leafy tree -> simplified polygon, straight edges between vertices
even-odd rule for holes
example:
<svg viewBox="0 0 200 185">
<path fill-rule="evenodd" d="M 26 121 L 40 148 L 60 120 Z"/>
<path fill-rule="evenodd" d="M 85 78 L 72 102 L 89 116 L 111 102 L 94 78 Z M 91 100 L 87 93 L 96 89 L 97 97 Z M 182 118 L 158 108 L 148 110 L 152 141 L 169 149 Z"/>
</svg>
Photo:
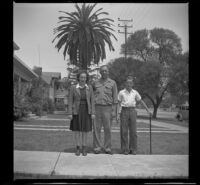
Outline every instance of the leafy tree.
<svg viewBox="0 0 200 185">
<path fill-rule="evenodd" d="M 160 81 L 162 69 L 162 67 L 159 63 L 151 61 L 152 62 L 143 63 L 142 67 L 141 67 L 139 76 L 138 77 L 137 85 L 140 92 L 142 96 L 147 98 L 151 101 L 154 108 L 153 117 L 156 118 L 157 110 L 159 106 L 166 91 L 166 87 L 161 87 L 160 85 Z"/>
<path fill-rule="evenodd" d="M 182 55 L 178 55 L 175 60 L 171 73 L 172 73 L 170 82 L 169 91 L 171 94 L 176 100 L 176 104 L 180 105 L 181 104 L 186 103 L 184 102 L 188 101 L 189 95 L 189 81 L 188 77 L 189 73 L 188 68 L 188 52 L 187 52 Z"/>
<path fill-rule="evenodd" d="M 152 97 L 156 96 L 159 92 L 159 86 L 161 71 L 161 66 L 159 63 L 155 62 L 151 62 L 145 63 L 128 57 L 127 64 L 128 65 L 124 65 L 124 58 L 119 58 L 109 64 L 110 77 L 116 81 L 119 90 L 120 90 L 125 87 L 125 83 L 126 77 L 129 75 L 133 75 L 131 76 L 135 77 L 134 84 L 134 89 L 138 90 L 138 91 L 141 95 L 143 98 L 148 97 L 151 101 L 152 103 Z M 156 106 L 156 102 L 153 101 L 153 106 L 157 107 Z M 165 94 L 163 94 L 159 96 L 163 96 Z M 159 100 L 158 103 L 160 103 Z"/>
<path fill-rule="evenodd" d="M 29 101 L 31 111 L 37 115 L 41 116 L 40 115 L 42 114 L 43 102 L 43 83 L 44 83 L 41 77 L 40 77 L 36 79 L 35 79 L 32 81 L 32 85 L 30 91 L 28 93 L 28 103 Z"/>
<path fill-rule="evenodd" d="M 118 87 L 118 91 L 119 90 L 123 89 L 125 84 L 124 83 L 128 75 L 132 75 L 133 77 L 137 78 L 139 71 L 140 73 L 140 69 L 142 65 L 142 64 L 139 60 L 135 60 L 131 58 L 128 58 L 127 61 L 127 65 L 124 65 L 125 59 L 121 57 L 122 58 L 118 58 L 113 61 L 108 63 L 110 77 L 116 81 Z"/>
<path fill-rule="evenodd" d="M 151 101 L 154 107 L 153 117 L 156 118 L 158 108 L 165 94 L 169 89 L 169 87 L 174 78 L 173 74 L 174 70 L 173 69 L 177 60 L 177 56 L 181 55 L 182 50 L 181 41 L 179 37 L 172 31 L 167 29 L 159 28 L 155 28 L 151 30 L 140 30 L 136 32 L 128 38 L 127 47 L 131 56 L 138 59 L 142 62 L 149 63 L 150 66 L 144 65 L 141 69 L 141 75 L 139 79 L 140 81 L 139 85 L 141 90 L 145 96 Z M 152 84 L 150 79 L 155 75 L 155 79 L 152 82 L 156 84 Z M 123 50 L 123 44 L 121 50 L 123 54 Z M 176 74 L 179 75 L 179 73 Z"/>
<path fill-rule="evenodd" d="M 135 59 L 139 59 L 143 61 L 147 61 L 149 56 L 151 56 L 152 52 L 151 54 L 152 50 L 150 44 L 150 40 L 148 34 L 148 30 L 144 29 L 142 30 L 137 31 L 129 37 L 128 36 L 127 47 L 127 53 L 129 56 L 133 56 Z M 125 44 L 122 44 L 121 49 L 121 54 L 124 54 L 125 50 Z"/>
<path fill-rule="evenodd" d="M 100 15 L 108 15 L 108 12 L 101 12 L 102 8 L 99 9 L 93 13 L 92 12 L 96 4 L 92 5 L 87 5 L 83 4 L 81 8 L 76 4 L 75 5 L 76 11 L 70 13 L 63 11 L 59 11 L 65 14 L 65 16 L 60 16 L 59 18 L 61 25 L 54 29 L 54 33 L 56 35 L 52 42 L 58 39 L 58 41 L 55 46 L 59 50 L 64 47 L 63 55 L 65 60 L 66 54 L 68 54 L 70 59 L 71 64 L 73 64 L 82 68 L 85 69 L 93 63 L 98 64 L 100 60 L 106 59 L 105 44 L 108 44 L 110 50 L 114 52 L 114 48 L 111 41 L 110 37 L 112 36 L 117 40 L 113 33 L 110 31 L 114 31 L 110 26 L 114 25 L 109 22 L 115 22 L 111 19 L 107 18 L 99 18 Z"/>
</svg>

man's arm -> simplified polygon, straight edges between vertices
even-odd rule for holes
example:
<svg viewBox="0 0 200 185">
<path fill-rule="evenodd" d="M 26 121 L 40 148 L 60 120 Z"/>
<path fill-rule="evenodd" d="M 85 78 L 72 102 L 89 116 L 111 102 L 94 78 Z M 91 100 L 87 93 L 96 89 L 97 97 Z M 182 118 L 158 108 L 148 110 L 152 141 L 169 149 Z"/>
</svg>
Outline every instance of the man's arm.
<svg viewBox="0 0 200 185">
<path fill-rule="evenodd" d="M 143 105 L 148 113 L 149 113 L 150 117 L 152 115 L 148 108 L 146 104 L 142 99 L 139 93 L 136 91 L 136 101 L 137 101 Z"/>
<path fill-rule="evenodd" d="M 118 104 L 118 92 L 116 83 L 114 80 L 113 91 L 113 100 L 112 113 L 113 117 L 116 117 L 117 116 L 117 112 L 118 108 L 117 110 Z"/>
<path fill-rule="evenodd" d="M 117 110 L 117 123 L 120 119 L 120 115 L 121 111 L 122 106 L 121 108 L 121 104 L 122 100 L 121 102 L 122 99 L 121 90 L 118 95 L 118 99 Z"/>
<path fill-rule="evenodd" d="M 147 112 L 151 115 L 151 113 L 148 108 L 145 102 L 141 99 L 139 102 L 140 103 L 144 106 Z"/>
</svg>

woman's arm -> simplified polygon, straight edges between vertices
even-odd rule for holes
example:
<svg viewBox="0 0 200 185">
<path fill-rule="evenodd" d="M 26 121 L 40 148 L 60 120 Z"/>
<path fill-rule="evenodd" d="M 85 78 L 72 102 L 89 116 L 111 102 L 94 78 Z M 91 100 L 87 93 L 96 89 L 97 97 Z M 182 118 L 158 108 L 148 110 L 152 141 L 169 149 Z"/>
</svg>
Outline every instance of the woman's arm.
<svg viewBox="0 0 200 185">
<path fill-rule="evenodd" d="M 68 115 L 72 115 L 72 111 L 73 101 L 73 85 L 72 87 L 71 85 L 69 94 L 68 107 Z"/>
<path fill-rule="evenodd" d="M 91 98 L 91 111 L 92 115 L 95 115 L 95 99 L 93 90 L 92 86 L 90 86 Z"/>
</svg>

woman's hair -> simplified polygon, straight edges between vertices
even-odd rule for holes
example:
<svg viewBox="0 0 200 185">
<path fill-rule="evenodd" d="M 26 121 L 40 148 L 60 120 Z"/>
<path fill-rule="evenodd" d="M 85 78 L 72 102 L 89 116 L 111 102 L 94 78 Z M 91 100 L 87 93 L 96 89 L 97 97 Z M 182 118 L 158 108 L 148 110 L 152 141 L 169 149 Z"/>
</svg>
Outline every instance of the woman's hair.
<svg viewBox="0 0 200 185">
<path fill-rule="evenodd" d="M 89 79 L 89 75 L 86 70 L 80 70 L 77 75 L 77 80 L 79 83 L 80 79 L 79 79 L 81 74 L 86 74 L 86 83 L 88 83 Z"/>
</svg>

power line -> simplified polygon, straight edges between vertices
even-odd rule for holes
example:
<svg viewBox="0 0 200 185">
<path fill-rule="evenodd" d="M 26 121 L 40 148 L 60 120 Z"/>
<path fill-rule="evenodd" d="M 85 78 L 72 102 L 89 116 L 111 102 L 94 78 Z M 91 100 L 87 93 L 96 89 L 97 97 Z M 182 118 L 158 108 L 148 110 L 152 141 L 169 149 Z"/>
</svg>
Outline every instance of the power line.
<svg viewBox="0 0 200 185">
<path fill-rule="evenodd" d="M 151 5 L 147 6 L 149 5 L 147 5 L 145 10 L 143 14 L 140 18 L 140 21 L 139 18 L 136 24 L 135 29 L 136 30 L 139 26 L 139 24 L 140 26 L 142 22 L 147 15 L 148 15 Z"/>
<path fill-rule="evenodd" d="M 119 17 L 126 17 L 126 16 L 130 14 L 128 13 L 132 10 L 132 6 L 127 5 L 127 4 L 125 5 L 129 7 L 127 8 L 124 15 L 122 16 Z"/>
<path fill-rule="evenodd" d="M 137 21 L 139 16 L 142 9 L 142 8 L 141 4 L 140 6 L 136 4 L 135 6 L 136 10 L 137 11 L 135 11 L 133 16 L 136 21 Z M 140 7 L 137 7 L 138 6 Z"/>
<path fill-rule="evenodd" d="M 138 15 L 139 16 L 135 17 L 136 22 L 135 20 L 135 28 L 136 26 L 139 22 L 140 21 L 142 16 L 143 16 L 145 11 L 146 11 L 146 6 L 147 8 L 146 4 L 145 6 L 142 7 L 141 5 L 140 10 L 138 13 Z"/>
<path fill-rule="evenodd" d="M 124 5 L 124 7 L 122 8 L 122 10 L 120 14 L 119 17 L 124 17 L 124 15 L 126 14 L 127 11 L 126 11 L 127 10 L 127 7 L 126 10 L 125 10 L 125 7 L 126 5 Z M 125 11 L 124 10 L 125 10 Z"/>
</svg>

